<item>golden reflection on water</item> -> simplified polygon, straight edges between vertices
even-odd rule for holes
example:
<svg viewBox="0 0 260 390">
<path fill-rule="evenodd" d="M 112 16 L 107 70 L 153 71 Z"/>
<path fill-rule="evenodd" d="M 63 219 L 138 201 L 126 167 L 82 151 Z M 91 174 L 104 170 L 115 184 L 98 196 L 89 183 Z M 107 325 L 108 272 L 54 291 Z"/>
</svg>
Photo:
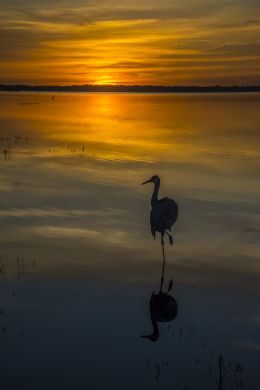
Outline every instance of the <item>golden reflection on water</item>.
<svg viewBox="0 0 260 390">
<path fill-rule="evenodd" d="M 108 200 L 104 199 L 105 206 L 138 214 L 132 203 L 136 196 L 140 199 L 138 207 L 143 207 L 137 223 L 142 231 L 145 219 L 141 219 L 149 210 L 150 188 L 145 191 L 138 184 L 156 172 L 163 178 L 162 194 L 171 194 L 179 200 L 214 202 L 224 202 L 233 206 L 239 203 L 258 206 L 260 193 L 259 176 L 260 157 L 259 134 L 260 113 L 257 108 L 260 100 L 260 94 L 193 95 L 119 94 L 57 94 L 38 94 L 1 95 L 0 117 L 2 137 L 10 137 L 9 141 L 2 142 L 2 149 L 8 146 L 12 149 L 12 160 L 2 167 L 1 185 L 3 193 L 12 192 L 13 203 L 10 207 L 17 209 L 15 193 L 17 186 L 13 183 L 17 182 L 29 204 L 39 186 L 43 194 L 61 199 L 60 209 L 71 198 L 69 209 L 85 209 L 84 194 L 88 190 L 89 201 L 87 208 L 102 209 L 102 196 L 96 203 L 97 185 L 106 193 L 108 185 L 112 189 Z M 89 220 L 85 218 L 84 225 L 88 236 L 90 227 L 94 232 L 114 228 L 114 236 L 127 231 L 127 235 L 122 237 L 120 245 L 128 246 L 128 242 L 142 246 L 142 238 L 136 236 L 134 224 L 126 227 L 124 222 L 110 219 L 107 225 L 89 226 Z M 183 217 L 176 228 L 180 244 L 196 238 L 193 216 L 195 203 L 184 209 Z M 211 226 L 212 231 L 208 232 L 208 214 L 203 210 L 197 228 L 201 234 L 210 235 L 204 244 L 200 234 L 196 243 L 200 248 L 214 242 L 216 232 L 217 218 Z M 51 226 L 47 225 L 31 232 L 56 232 L 59 227 L 66 237 L 72 226 Z M 121 189 L 129 192 L 121 200 L 113 199 L 113 193 Z M 29 137 L 27 145 L 22 141 L 14 143 L 14 136 Z M 175 251 L 189 253 L 189 248 L 179 245 Z M 77 229 L 82 229 L 82 225 L 73 227 L 73 237 L 77 237 Z M 42 202 L 42 207 L 49 209 L 48 199 Z M 80 198 L 75 205 L 73 199 L 77 193 Z M 22 181 L 26 177 L 27 187 Z"/>
<path fill-rule="evenodd" d="M 209 155 L 230 154 L 234 151 L 244 157 L 258 155 L 258 132 L 259 114 L 257 109 L 259 102 L 259 96 L 232 96 L 157 95 L 113 94 L 57 95 L 54 100 L 50 100 L 50 95 L 23 95 L 14 96 L 1 96 L 1 119 L 9 120 L 16 123 L 19 129 L 26 121 L 28 126 L 26 130 L 31 135 L 40 139 L 51 140 L 60 143 L 89 143 L 89 153 L 95 145 L 119 149 L 126 160 L 130 159 L 147 157 L 153 161 L 167 161 L 204 159 Z M 99 157 L 102 157 L 102 151 L 107 159 L 106 151 L 101 148 Z M 20 103 L 40 103 L 33 105 L 25 105 Z M 245 143 L 245 130 L 247 134 L 247 142 Z"/>
<path fill-rule="evenodd" d="M 244 182 L 241 189 L 241 177 L 253 179 L 258 177 L 259 161 L 259 127 L 260 115 L 257 109 L 260 99 L 259 95 L 187 95 L 79 94 L 55 95 L 53 101 L 49 94 L 21 95 L 1 96 L 0 114 L 3 134 L 25 134 L 30 138 L 34 148 L 27 147 L 26 154 L 30 153 L 45 157 L 64 157 L 79 156 L 93 160 L 105 160 L 125 163 L 130 162 L 144 162 L 146 170 L 156 169 L 164 175 L 173 177 L 176 185 L 191 188 L 196 186 L 228 191 L 236 186 L 239 194 L 243 190 Z M 252 182 L 248 184 L 252 194 L 254 186 L 258 194 L 259 186 Z M 112 175 L 118 176 L 118 171 L 113 169 Z M 124 169 L 120 174 L 125 179 Z M 75 164 L 75 170 L 80 167 Z"/>
</svg>

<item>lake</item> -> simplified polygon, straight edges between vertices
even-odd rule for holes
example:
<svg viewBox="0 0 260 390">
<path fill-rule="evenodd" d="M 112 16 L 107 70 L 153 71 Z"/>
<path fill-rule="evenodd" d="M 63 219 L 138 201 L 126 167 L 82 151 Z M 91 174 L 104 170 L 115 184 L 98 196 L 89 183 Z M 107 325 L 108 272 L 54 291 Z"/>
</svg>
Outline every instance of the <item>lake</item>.
<svg viewBox="0 0 260 390">
<path fill-rule="evenodd" d="M 1 93 L 0 98 L 0 256 L 0 329 L 1 385 L 4 390 L 38 389 L 222 389 L 259 389 L 260 377 L 260 240 L 260 94 L 87 94 Z M 153 185 L 140 186 L 154 174 L 161 177 L 160 197 L 173 197 L 179 205 L 179 217 L 173 228 L 173 247 L 165 240 L 166 265 L 165 270 L 165 291 L 171 278 L 174 286 L 169 293 L 179 305 L 175 320 L 159 324 L 160 335 L 156 343 L 139 336 L 152 333 L 149 304 L 152 292 L 158 293 L 163 263 L 160 237 L 152 238 L 149 223 L 150 201 Z"/>
</svg>

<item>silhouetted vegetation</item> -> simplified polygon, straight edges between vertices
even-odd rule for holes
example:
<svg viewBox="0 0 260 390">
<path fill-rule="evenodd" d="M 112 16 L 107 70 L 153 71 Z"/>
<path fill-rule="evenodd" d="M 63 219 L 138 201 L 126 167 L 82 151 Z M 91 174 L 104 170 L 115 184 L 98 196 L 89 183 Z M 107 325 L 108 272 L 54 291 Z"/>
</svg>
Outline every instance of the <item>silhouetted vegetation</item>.
<svg viewBox="0 0 260 390">
<path fill-rule="evenodd" d="M 21 91 L 36 92 L 103 92 L 116 92 L 120 93 L 124 92 L 145 93 L 169 93 L 176 92 L 191 93 L 198 92 L 196 93 L 211 92 L 260 92 L 260 86 L 256 85 L 242 86 L 244 85 L 222 86 L 217 85 L 213 86 L 172 86 L 150 85 L 130 85 L 132 86 L 124 85 L 77 85 L 59 86 L 37 85 L 6 85 L 2 84 L 0 87 L 0 91 L 4 91 L 17 92 Z"/>
</svg>

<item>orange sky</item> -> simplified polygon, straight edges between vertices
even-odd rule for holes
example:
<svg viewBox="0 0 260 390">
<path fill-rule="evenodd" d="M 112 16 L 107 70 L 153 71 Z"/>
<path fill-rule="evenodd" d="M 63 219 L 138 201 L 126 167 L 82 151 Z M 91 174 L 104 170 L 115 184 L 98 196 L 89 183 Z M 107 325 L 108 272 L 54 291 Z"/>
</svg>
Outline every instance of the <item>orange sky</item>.
<svg viewBox="0 0 260 390">
<path fill-rule="evenodd" d="M 1 5 L 0 50 L 0 83 L 53 84 L 102 84 L 119 83 L 124 84 L 197 85 L 220 84 L 260 84 L 260 15 L 260 2 L 255 0 L 191 0 L 176 1 L 172 0 L 119 1 L 111 0 L 106 1 L 59 0 L 55 1 L 45 0 L 0 0 Z"/>
</svg>

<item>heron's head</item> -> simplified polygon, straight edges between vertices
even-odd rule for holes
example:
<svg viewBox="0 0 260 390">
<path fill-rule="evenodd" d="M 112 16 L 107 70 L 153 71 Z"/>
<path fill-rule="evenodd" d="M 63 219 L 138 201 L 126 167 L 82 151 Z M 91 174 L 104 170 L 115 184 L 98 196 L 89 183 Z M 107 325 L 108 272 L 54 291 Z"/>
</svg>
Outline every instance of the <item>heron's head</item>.
<svg viewBox="0 0 260 390">
<path fill-rule="evenodd" d="M 160 179 L 159 176 L 155 175 L 151 177 L 152 178 L 142 183 L 142 185 L 152 182 L 151 183 L 157 184 L 155 183 L 159 183 Z"/>
</svg>

